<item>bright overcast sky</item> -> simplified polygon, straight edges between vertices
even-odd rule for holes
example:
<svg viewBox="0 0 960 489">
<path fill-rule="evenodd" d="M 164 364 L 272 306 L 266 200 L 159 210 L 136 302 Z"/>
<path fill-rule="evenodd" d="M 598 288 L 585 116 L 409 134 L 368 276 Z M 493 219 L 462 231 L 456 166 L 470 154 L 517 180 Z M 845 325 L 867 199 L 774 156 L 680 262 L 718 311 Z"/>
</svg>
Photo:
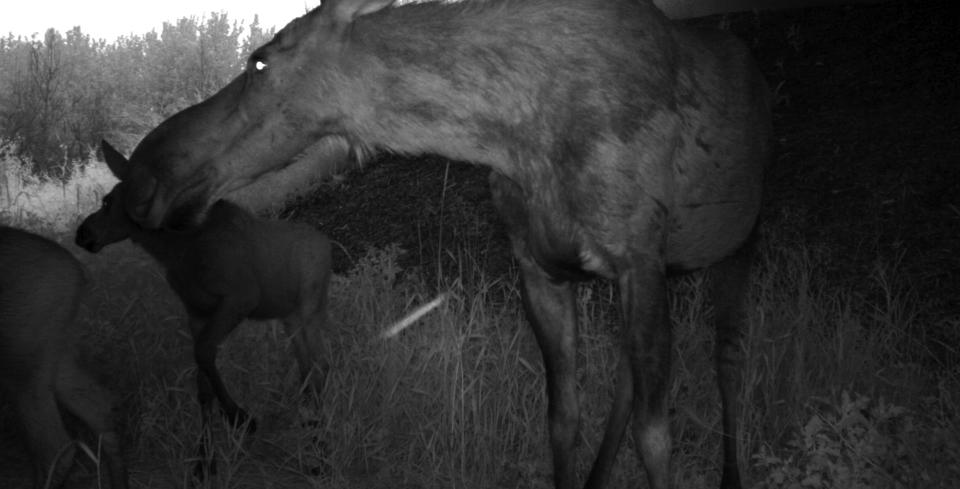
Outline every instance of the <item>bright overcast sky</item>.
<svg viewBox="0 0 960 489">
<path fill-rule="evenodd" d="M 0 11 L 0 37 L 6 37 L 8 33 L 28 37 L 35 32 L 40 38 L 48 27 L 52 27 L 63 33 L 79 25 L 82 31 L 94 38 L 103 38 L 109 42 L 121 35 L 132 34 L 141 35 L 154 29 L 160 32 L 163 21 L 172 22 L 180 18 L 192 16 L 200 17 L 207 16 L 212 12 L 227 12 L 230 21 L 242 21 L 245 28 L 252 21 L 254 14 L 258 14 L 261 26 L 265 29 L 273 26 L 278 29 L 319 4 L 319 0 L 96 0 L 10 0 Z"/>
</svg>

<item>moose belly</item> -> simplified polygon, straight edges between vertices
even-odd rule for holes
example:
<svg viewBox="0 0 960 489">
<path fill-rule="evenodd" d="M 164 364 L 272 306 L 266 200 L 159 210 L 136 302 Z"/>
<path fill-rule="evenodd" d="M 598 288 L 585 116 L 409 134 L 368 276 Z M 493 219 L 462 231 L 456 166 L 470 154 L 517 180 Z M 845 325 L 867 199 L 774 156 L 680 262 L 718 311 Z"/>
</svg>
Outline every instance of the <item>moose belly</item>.
<svg viewBox="0 0 960 489">
<path fill-rule="evenodd" d="M 682 205 L 675 208 L 670 217 L 666 254 L 668 266 L 673 270 L 684 271 L 702 268 L 718 261 L 732 254 L 747 240 L 755 224 L 759 209 L 759 202 L 752 200 L 732 200 L 698 205 Z"/>
</svg>

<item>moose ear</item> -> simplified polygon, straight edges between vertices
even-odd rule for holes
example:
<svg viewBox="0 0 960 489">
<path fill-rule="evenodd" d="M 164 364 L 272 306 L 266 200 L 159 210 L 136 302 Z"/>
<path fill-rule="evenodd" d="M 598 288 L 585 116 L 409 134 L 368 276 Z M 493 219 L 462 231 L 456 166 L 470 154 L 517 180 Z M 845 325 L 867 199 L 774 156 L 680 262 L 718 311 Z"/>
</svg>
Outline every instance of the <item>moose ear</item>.
<svg viewBox="0 0 960 489">
<path fill-rule="evenodd" d="M 322 10 L 333 17 L 333 20 L 339 24 L 348 24 L 358 17 L 376 12 L 393 4 L 394 0 L 325 0 L 322 5 Z"/>
<path fill-rule="evenodd" d="M 112 173 L 120 180 L 124 180 L 128 172 L 128 160 L 117 150 L 105 140 L 101 140 L 101 148 L 106 162 Z"/>
</svg>

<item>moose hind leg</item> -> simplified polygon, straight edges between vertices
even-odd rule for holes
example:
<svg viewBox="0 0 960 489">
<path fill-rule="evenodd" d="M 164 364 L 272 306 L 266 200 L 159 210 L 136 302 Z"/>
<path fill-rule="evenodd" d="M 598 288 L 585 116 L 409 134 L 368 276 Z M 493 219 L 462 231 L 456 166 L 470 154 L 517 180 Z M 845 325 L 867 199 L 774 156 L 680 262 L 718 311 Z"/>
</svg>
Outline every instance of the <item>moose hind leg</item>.
<svg viewBox="0 0 960 489">
<path fill-rule="evenodd" d="M 741 412 L 740 398 L 742 383 L 742 342 L 748 319 L 746 299 L 753 251 L 752 242 L 748 242 L 736 253 L 711 267 L 711 295 L 714 308 L 714 319 L 716 330 L 715 362 L 722 405 L 723 449 L 723 468 L 721 482 L 721 489 L 738 489 L 742 487 L 738 461 L 738 432 L 737 417 Z"/>
<path fill-rule="evenodd" d="M 666 276 L 663 265 L 654 259 L 643 259 L 634 264 L 632 269 L 621 275 L 619 283 L 624 330 L 623 335 L 624 347 L 633 375 L 633 392 L 634 436 L 647 473 L 650 489 L 666 489 L 669 485 L 669 469 L 672 444 L 666 407 L 671 369 L 672 337 L 667 302 Z"/>
<path fill-rule="evenodd" d="M 553 459 L 555 487 L 559 489 L 571 489 L 576 483 L 575 441 L 579 430 L 579 403 L 576 391 L 576 350 L 577 320 L 575 310 L 574 288 L 572 283 L 553 281 L 530 257 L 520 256 L 523 281 L 523 297 L 528 319 L 536 335 L 545 366 L 548 398 L 548 420 Z"/>
<path fill-rule="evenodd" d="M 591 489 L 605 487 L 616 459 L 629 418 L 632 411 L 633 399 L 633 375 L 627 352 L 625 347 L 617 368 L 617 381 L 614 399 L 604 436 L 596 459 L 585 487 Z"/>
</svg>

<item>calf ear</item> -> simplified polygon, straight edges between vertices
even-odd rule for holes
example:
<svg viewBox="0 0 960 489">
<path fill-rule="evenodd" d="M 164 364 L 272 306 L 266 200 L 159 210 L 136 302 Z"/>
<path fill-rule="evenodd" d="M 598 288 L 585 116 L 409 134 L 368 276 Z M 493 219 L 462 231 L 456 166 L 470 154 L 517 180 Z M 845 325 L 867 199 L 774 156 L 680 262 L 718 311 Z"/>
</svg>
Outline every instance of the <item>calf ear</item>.
<svg viewBox="0 0 960 489">
<path fill-rule="evenodd" d="M 333 20 L 339 24 L 348 24 L 358 17 L 376 12 L 391 5 L 395 0 L 325 0 L 322 5 L 322 11 L 327 15 L 332 15 Z"/>
<path fill-rule="evenodd" d="M 120 180 L 124 180 L 127 174 L 128 164 L 128 160 L 117 150 L 105 140 L 101 140 L 101 147 L 106 163 L 114 175 Z"/>
</svg>

